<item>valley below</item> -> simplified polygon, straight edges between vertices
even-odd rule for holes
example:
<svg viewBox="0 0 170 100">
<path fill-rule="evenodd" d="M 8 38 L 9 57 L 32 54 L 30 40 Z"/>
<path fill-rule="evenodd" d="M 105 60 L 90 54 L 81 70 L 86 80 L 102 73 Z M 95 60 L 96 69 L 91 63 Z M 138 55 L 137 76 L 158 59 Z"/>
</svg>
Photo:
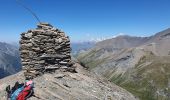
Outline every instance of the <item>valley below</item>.
<svg viewBox="0 0 170 100">
<path fill-rule="evenodd" d="M 19 53 L 19 51 L 17 47 L 7 43 L 0 42 L 0 79 L 6 77 L 6 76 L 14 74 L 20 71 L 21 69 L 21 63 Z"/>
</svg>

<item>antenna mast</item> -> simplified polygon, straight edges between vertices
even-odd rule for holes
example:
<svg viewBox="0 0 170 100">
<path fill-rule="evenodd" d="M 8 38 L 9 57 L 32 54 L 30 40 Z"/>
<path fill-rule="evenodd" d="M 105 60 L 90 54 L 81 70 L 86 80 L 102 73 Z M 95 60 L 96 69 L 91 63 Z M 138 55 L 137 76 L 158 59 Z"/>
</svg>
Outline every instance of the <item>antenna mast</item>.
<svg viewBox="0 0 170 100">
<path fill-rule="evenodd" d="M 31 16 L 32 14 L 34 18 L 40 23 L 41 23 L 41 22 L 37 15 L 28 7 L 23 4 L 18 0 L 16 0 L 16 2 L 29 12 L 31 13 Z"/>
</svg>

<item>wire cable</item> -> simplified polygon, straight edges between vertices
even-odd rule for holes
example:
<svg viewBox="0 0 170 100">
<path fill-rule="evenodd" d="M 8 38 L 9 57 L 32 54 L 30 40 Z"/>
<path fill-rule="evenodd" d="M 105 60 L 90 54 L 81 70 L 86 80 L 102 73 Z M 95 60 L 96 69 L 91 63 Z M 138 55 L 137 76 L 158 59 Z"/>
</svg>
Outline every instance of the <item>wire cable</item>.
<svg viewBox="0 0 170 100">
<path fill-rule="evenodd" d="M 41 22 L 37 15 L 35 15 L 37 14 L 33 12 L 30 8 L 26 6 L 22 3 L 21 4 L 20 0 L 16 0 L 17 3 L 29 12 L 31 13 L 31 16 L 32 14 L 34 18 L 35 18 L 40 24 Z"/>
</svg>

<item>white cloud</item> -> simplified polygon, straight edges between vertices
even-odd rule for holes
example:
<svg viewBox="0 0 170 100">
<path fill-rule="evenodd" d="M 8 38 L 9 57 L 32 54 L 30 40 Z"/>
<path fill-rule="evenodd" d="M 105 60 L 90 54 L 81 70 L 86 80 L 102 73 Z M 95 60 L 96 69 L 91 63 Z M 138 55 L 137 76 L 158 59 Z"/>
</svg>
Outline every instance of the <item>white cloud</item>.
<svg viewBox="0 0 170 100">
<path fill-rule="evenodd" d="M 126 35 L 125 33 L 118 33 L 118 34 L 113 36 L 113 38 L 115 38 L 119 36 Z"/>
<path fill-rule="evenodd" d="M 97 42 L 102 41 L 108 39 L 115 38 L 122 35 L 127 35 L 124 33 L 119 33 L 113 36 L 104 36 L 94 37 L 93 34 L 87 33 L 84 35 L 84 39 L 83 40 L 73 41 L 78 43 L 89 42 Z"/>
</svg>

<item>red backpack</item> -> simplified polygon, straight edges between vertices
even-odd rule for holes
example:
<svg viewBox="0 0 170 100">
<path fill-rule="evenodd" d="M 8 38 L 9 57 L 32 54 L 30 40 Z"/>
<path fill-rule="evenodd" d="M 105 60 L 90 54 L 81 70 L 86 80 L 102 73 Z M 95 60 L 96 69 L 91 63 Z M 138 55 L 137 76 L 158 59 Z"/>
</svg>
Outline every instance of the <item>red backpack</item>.
<svg viewBox="0 0 170 100">
<path fill-rule="evenodd" d="M 31 96 L 31 94 L 32 96 L 34 92 L 33 89 L 33 84 L 32 79 L 30 82 L 29 80 L 26 84 L 26 86 L 25 86 L 23 91 L 17 96 L 17 100 L 25 100 Z M 28 83 L 30 84 L 27 84 Z"/>
</svg>

